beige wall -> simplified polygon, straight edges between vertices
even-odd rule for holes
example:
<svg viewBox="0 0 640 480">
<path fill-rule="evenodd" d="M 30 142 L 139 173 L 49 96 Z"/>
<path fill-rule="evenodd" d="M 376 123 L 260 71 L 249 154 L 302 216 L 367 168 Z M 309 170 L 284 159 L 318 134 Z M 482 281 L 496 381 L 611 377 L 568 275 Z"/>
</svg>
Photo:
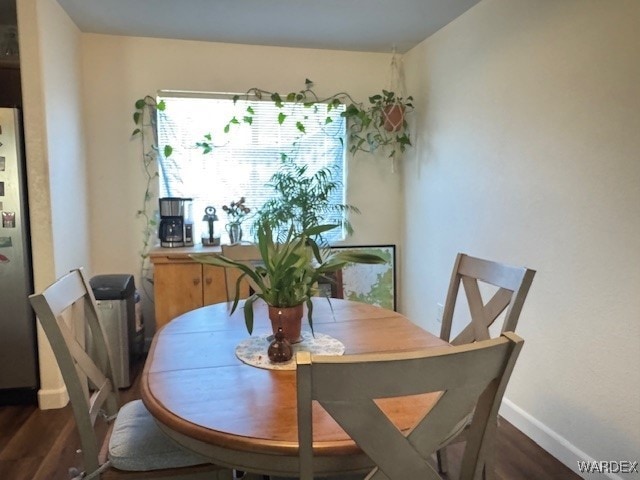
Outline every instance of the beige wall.
<svg viewBox="0 0 640 480">
<path fill-rule="evenodd" d="M 405 61 L 408 86 L 417 101 L 417 148 L 406 160 L 404 172 L 406 225 L 403 301 L 407 315 L 437 333 L 436 304 L 443 302 L 454 257 L 458 251 L 533 268 L 538 271 L 517 328 L 526 343 L 509 388 L 503 412 L 513 422 L 575 470 L 578 460 L 637 460 L 640 449 L 640 229 L 640 27 L 640 1 L 565 0 L 561 1 L 485 0 L 410 52 Z"/>
<path fill-rule="evenodd" d="M 322 95 L 345 91 L 362 100 L 387 84 L 390 55 L 221 44 L 199 42 L 86 34 L 82 36 L 84 97 L 91 205 L 91 227 L 92 261 L 97 273 L 138 273 L 143 225 L 135 216 L 136 210 L 141 207 L 145 178 L 143 174 L 139 141 L 129 139 L 134 126 L 131 119 L 135 100 L 147 94 L 154 95 L 160 89 L 230 92 L 243 92 L 254 86 L 274 91 L 286 92 L 303 88 L 305 77 L 314 80 L 316 92 Z M 399 243 L 401 218 L 397 215 L 400 198 L 400 175 L 392 173 L 387 159 L 360 155 L 348 161 L 348 202 L 359 207 L 363 213 L 352 218 L 356 233 L 348 243 Z M 145 316 L 150 324 L 152 312 L 147 301 Z M 217 188 L 212 178 L 211 188 Z"/>
<path fill-rule="evenodd" d="M 40 290 L 61 275 L 78 266 L 84 266 L 90 273 L 91 267 L 89 252 L 87 207 L 88 203 L 83 131 L 81 117 L 79 52 L 80 32 L 55 0 L 18 0 L 18 17 L 21 47 L 28 184 L 35 288 Z M 54 357 L 40 328 L 38 334 L 41 388 L 39 392 L 39 400 L 42 408 L 56 408 L 66 405 L 67 397 Z"/>
</svg>

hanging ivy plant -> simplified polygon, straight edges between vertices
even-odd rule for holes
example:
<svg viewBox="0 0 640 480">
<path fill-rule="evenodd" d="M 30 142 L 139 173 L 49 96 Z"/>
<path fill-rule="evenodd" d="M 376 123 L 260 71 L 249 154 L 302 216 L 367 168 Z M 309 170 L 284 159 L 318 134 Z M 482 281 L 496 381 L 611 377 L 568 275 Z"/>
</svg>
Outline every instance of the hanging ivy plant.
<svg viewBox="0 0 640 480">
<path fill-rule="evenodd" d="M 158 177 L 157 158 L 159 153 L 157 127 L 157 111 L 162 111 L 166 108 L 164 101 L 157 102 L 151 95 L 143 98 L 136 100 L 133 121 L 136 126 L 131 135 L 140 139 L 141 155 L 142 164 L 146 179 L 145 190 L 143 195 L 141 208 L 137 210 L 136 216 L 144 220 L 142 248 L 140 252 L 141 261 L 140 268 L 140 277 L 144 287 L 144 281 L 151 282 L 149 255 L 157 226 L 156 215 L 156 200 L 152 193 L 154 180 Z M 166 145 L 163 150 L 164 157 L 169 157 L 173 150 L 170 145 Z"/>
<path fill-rule="evenodd" d="M 413 110 L 413 98 L 409 96 L 405 98 L 398 96 L 394 91 L 382 90 L 381 94 L 370 96 L 367 104 L 356 102 L 347 92 L 341 92 L 325 97 L 320 97 L 313 89 L 313 81 L 305 79 L 305 89 L 285 94 L 269 91 L 255 87 L 249 89 L 242 95 L 234 95 L 233 100 L 235 104 L 240 100 L 269 99 L 281 110 L 278 114 L 277 121 L 281 125 L 290 117 L 283 111 L 286 104 L 298 104 L 310 109 L 320 104 L 326 105 L 327 113 L 342 105 L 346 108 L 340 115 L 347 120 L 347 134 L 349 150 L 354 156 L 358 151 L 372 154 L 382 148 L 387 150 L 389 158 L 397 159 L 411 143 L 406 115 Z M 248 106 L 241 116 L 233 116 L 224 127 L 224 133 L 229 133 L 233 126 L 244 124 L 253 125 L 255 113 L 252 107 Z M 203 149 L 203 153 L 210 153 L 214 148 L 212 136 L 209 132 L 197 145 Z M 296 128 L 302 134 L 306 133 L 306 126 L 299 118 L 296 122 Z M 328 123 L 334 120 L 328 115 L 325 121 Z"/>
</svg>

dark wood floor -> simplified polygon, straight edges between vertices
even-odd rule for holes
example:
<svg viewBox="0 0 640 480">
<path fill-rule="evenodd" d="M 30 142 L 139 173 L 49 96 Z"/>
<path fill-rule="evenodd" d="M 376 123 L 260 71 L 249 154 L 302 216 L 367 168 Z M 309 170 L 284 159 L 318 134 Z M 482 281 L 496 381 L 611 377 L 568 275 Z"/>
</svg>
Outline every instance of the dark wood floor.
<svg viewBox="0 0 640 480">
<path fill-rule="evenodd" d="M 0 480 L 67 480 L 69 467 L 81 465 L 81 457 L 78 452 L 79 442 L 70 407 L 57 410 L 42 411 L 33 406 L 0 406 Z M 547 453 L 509 423 L 501 418 L 499 429 L 496 470 L 498 480 L 536 480 L 549 479 L 566 480 L 581 478 Z M 450 474 L 443 479 L 456 479 L 458 471 L 457 466 L 460 460 L 463 444 L 449 447 Z M 132 387 L 121 391 L 121 401 L 124 402 L 139 398 L 139 385 L 135 380 Z"/>
</svg>

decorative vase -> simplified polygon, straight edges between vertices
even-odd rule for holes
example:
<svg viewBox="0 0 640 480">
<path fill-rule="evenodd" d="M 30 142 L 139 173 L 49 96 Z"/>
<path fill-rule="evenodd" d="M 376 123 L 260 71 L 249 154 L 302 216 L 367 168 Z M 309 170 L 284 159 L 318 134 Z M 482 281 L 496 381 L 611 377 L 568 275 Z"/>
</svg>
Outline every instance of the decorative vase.
<svg viewBox="0 0 640 480">
<path fill-rule="evenodd" d="M 281 363 L 289 361 L 293 355 L 293 350 L 290 342 L 286 338 L 281 327 L 278 327 L 275 337 L 269 346 L 268 351 L 268 356 L 271 362 L 276 363 Z"/>
<path fill-rule="evenodd" d="M 225 227 L 229 236 L 230 244 L 235 244 L 240 242 L 242 238 L 242 229 L 240 223 L 228 223 Z"/>
<path fill-rule="evenodd" d="M 386 131 L 391 132 L 395 132 L 399 131 L 402 127 L 404 122 L 404 106 L 398 104 L 394 104 L 385 106 L 382 111 L 384 122 L 383 126 Z"/>
<path fill-rule="evenodd" d="M 274 335 L 277 333 L 279 328 L 281 328 L 285 338 L 292 344 L 302 342 L 301 329 L 301 325 L 303 313 L 303 304 L 291 307 L 275 307 L 270 305 L 268 306 L 269 318 L 270 318 Z"/>
</svg>

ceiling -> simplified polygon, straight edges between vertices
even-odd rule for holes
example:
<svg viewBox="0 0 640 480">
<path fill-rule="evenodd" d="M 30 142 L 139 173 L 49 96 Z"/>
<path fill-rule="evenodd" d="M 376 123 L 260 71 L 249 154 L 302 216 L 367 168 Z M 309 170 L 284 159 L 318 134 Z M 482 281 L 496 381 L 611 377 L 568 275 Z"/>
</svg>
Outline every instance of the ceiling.
<svg viewBox="0 0 640 480">
<path fill-rule="evenodd" d="M 169 38 L 260 45 L 374 52 L 391 52 L 394 48 L 402 54 L 465 12 L 481 0 L 57 0 L 82 32 L 135 36 Z M 15 0 L 0 0 L 1 4 Z"/>
</svg>

